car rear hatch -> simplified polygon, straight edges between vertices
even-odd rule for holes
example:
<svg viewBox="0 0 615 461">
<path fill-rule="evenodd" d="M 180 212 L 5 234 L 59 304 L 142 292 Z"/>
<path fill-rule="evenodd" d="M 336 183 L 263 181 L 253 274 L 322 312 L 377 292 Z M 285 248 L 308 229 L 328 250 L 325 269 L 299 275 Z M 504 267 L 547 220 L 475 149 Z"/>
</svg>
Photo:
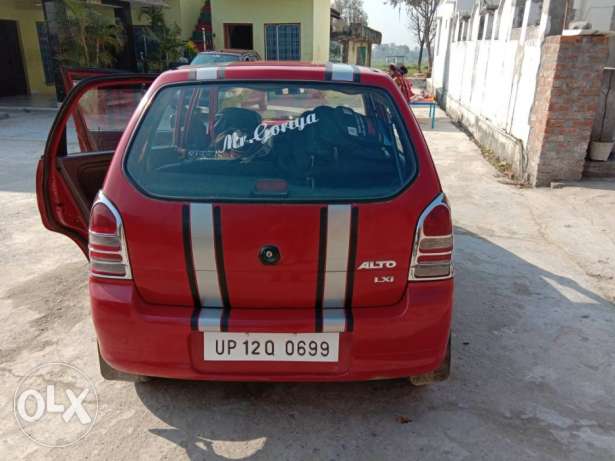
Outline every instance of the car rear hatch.
<svg viewBox="0 0 615 461">
<path fill-rule="evenodd" d="M 366 307 L 393 304 L 402 297 L 407 284 L 413 237 L 419 211 L 413 199 L 410 185 L 417 172 L 416 158 L 406 128 L 392 98 L 383 90 L 360 85 L 334 83 L 192 82 L 161 88 L 140 124 L 126 154 L 124 168 L 132 184 L 141 192 L 138 212 L 129 212 L 124 217 L 134 280 L 142 296 L 150 303 L 168 303 L 179 289 L 173 281 L 178 272 L 186 272 L 194 301 L 205 307 L 260 308 Z M 175 296 L 175 304 L 189 303 L 189 296 Z M 151 236 L 143 238 L 144 229 L 150 229 Z"/>
</svg>

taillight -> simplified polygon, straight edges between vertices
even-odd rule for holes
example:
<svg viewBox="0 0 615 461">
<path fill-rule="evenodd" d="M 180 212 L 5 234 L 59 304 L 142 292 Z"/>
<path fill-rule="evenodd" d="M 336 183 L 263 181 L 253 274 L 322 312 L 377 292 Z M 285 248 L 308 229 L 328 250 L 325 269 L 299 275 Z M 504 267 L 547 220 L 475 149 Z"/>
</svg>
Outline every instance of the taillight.
<svg viewBox="0 0 615 461">
<path fill-rule="evenodd" d="M 127 279 L 132 279 L 121 217 L 115 206 L 111 203 L 101 191 L 98 195 L 91 210 L 89 228 L 89 244 L 90 274 L 97 277 Z"/>
<path fill-rule="evenodd" d="M 445 194 L 441 194 L 424 210 L 419 219 L 416 231 L 409 277 L 409 280 L 433 280 L 446 279 L 452 277 L 453 271 L 452 255 L 453 251 L 453 234 L 451 214 Z"/>
</svg>

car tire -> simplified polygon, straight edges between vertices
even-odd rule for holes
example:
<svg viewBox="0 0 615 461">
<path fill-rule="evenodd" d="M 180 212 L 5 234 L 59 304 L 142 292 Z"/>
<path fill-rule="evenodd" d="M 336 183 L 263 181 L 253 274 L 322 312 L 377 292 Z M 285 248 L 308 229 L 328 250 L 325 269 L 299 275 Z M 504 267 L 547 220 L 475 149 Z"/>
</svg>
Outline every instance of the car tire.
<svg viewBox="0 0 615 461">
<path fill-rule="evenodd" d="M 449 335 L 446 355 L 440 366 L 431 372 L 415 376 L 408 377 L 410 382 L 413 386 L 422 386 L 431 384 L 436 382 L 440 382 L 448 379 L 450 374 L 451 364 L 451 339 Z"/>
<path fill-rule="evenodd" d="M 102 357 L 100 353 L 100 349 L 98 345 L 98 353 L 100 373 L 105 380 L 114 381 L 126 381 L 138 383 L 147 382 L 151 380 L 151 377 L 126 373 L 117 370 L 110 366 Z"/>
</svg>

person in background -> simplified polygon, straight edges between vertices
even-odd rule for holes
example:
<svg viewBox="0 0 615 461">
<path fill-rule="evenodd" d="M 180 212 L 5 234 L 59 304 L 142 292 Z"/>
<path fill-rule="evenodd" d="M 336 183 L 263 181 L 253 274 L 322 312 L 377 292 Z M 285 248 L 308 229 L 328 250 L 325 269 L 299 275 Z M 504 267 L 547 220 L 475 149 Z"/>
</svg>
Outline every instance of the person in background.
<svg viewBox="0 0 615 461">
<path fill-rule="evenodd" d="M 388 72 L 391 77 L 391 78 L 395 79 L 395 75 L 400 72 L 399 71 L 396 66 L 395 64 L 391 64 L 390 63 Z"/>
<path fill-rule="evenodd" d="M 408 103 L 410 102 L 414 95 L 412 91 L 412 86 L 410 82 L 405 78 L 405 74 L 408 72 L 404 65 L 399 68 L 393 64 L 390 64 L 389 69 L 389 74 L 393 79 L 400 89 L 405 98 Z M 402 67 L 405 72 L 404 74 L 402 71 Z"/>
</svg>

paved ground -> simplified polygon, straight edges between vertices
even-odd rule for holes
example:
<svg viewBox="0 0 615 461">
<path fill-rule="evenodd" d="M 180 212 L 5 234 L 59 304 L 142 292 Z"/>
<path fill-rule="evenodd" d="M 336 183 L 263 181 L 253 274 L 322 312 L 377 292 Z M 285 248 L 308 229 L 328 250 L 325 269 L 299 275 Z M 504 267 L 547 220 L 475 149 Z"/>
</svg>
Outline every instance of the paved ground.
<svg viewBox="0 0 615 461">
<path fill-rule="evenodd" d="M 473 460 L 480 459 L 613 460 L 615 454 L 615 184 L 591 183 L 554 190 L 529 190 L 506 184 L 482 158 L 472 141 L 441 117 L 435 130 L 426 133 L 455 213 L 457 282 L 452 378 L 448 382 L 418 390 L 398 381 L 345 384 L 234 384 L 185 382 L 158 380 L 143 384 L 104 382 L 98 374 L 94 333 L 89 315 L 84 258 L 70 240 L 42 229 L 34 200 L 34 168 L 51 121 L 49 112 L 15 113 L 0 121 L 0 301 L 0 458 L 55 459 L 187 458 L 196 459 L 382 459 Z M 12 413 L 12 398 L 19 378 L 37 364 L 58 360 L 75 364 L 95 381 L 100 403 L 100 414 L 92 432 L 78 445 L 65 449 L 49 449 L 35 445 L 20 432 Z M 410 419 L 403 425 L 400 416 Z"/>
</svg>

